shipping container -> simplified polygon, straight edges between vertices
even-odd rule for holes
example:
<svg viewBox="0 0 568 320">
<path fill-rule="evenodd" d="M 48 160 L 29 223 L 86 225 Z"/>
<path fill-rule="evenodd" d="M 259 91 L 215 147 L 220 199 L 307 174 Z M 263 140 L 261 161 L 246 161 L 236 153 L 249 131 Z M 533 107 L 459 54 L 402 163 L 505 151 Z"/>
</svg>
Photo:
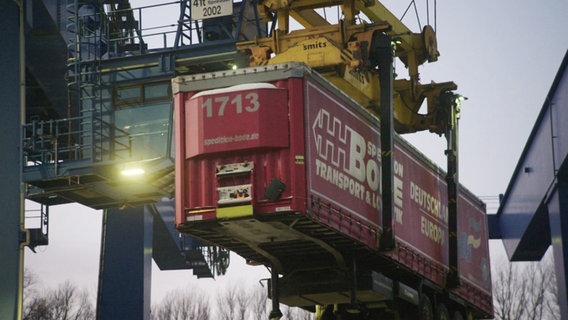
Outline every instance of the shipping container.
<svg viewBox="0 0 568 320">
<path fill-rule="evenodd" d="M 289 63 L 173 78 L 175 102 L 176 192 L 176 225 L 178 230 L 232 250 L 252 263 L 267 265 L 280 274 L 278 299 L 285 304 L 307 308 L 316 305 L 360 306 L 376 317 L 399 314 L 401 318 L 411 318 L 429 305 L 432 313 L 446 312 L 454 316 L 484 318 L 492 316 L 491 280 L 485 204 L 461 186 L 458 202 L 458 245 L 460 285 L 454 289 L 446 286 L 448 270 L 448 198 L 444 172 L 401 137 L 395 136 L 392 200 L 394 204 L 393 224 L 396 246 L 391 250 L 380 250 L 382 211 L 380 121 L 320 75 L 302 64 Z"/>
</svg>

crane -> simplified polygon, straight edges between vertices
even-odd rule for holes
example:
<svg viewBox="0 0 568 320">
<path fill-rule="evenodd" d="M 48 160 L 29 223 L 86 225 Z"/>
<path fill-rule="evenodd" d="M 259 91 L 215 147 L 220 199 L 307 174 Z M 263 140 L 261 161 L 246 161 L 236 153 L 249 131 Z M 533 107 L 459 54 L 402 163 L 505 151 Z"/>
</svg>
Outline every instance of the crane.
<svg viewBox="0 0 568 320">
<path fill-rule="evenodd" d="M 250 54 L 250 66 L 296 61 L 302 62 L 317 70 L 338 87 L 371 111 L 378 114 L 380 92 L 378 79 L 377 58 L 378 34 L 385 33 L 393 39 L 393 48 L 395 56 L 399 58 L 408 70 L 408 79 L 394 79 L 394 112 L 395 128 L 398 133 L 408 133 L 425 130 L 444 135 L 447 129 L 447 122 L 444 116 L 445 112 L 441 106 L 440 96 L 444 93 L 457 89 L 457 85 L 452 81 L 426 84 L 420 83 L 419 67 L 425 63 L 437 61 L 439 56 L 435 31 L 432 26 L 426 25 L 420 33 L 414 33 L 378 1 L 354 0 L 331 1 L 317 0 L 303 1 L 267 0 L 258 3 L 258 11 L 266 21 L 277 19 L 277 28 L 270 37 L 237 43 L 237 48 Z M 333 26 L 315 10 L 326 7 L 339 4 L 344 18 Z M 290 18 L 296 19 L 305 29 L 290 31 Z M 371 21 L 358 23 L 357 15 L 364 13 Z M 422 114 L 418 112 L 425 100 L 427 104 L 427 112 Z"/>
</svg>

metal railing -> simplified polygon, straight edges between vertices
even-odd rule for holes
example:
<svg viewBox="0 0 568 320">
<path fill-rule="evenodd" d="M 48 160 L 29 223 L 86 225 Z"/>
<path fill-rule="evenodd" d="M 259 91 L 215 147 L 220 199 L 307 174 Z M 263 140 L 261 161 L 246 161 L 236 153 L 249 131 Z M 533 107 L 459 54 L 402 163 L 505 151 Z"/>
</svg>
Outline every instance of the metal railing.
<svg viewBox="0 0 568 320">
<path fill-rule="evenodd" d="M 24 167 L 28 167 L 49 164 L 57 165 L 63 162 L 72 161 L 88 161 L 97 162 L 111 160 L 126 160 L 132 158 L 132 138 L 127 131 L 122 130 L 103 120 L 87 116 L 73 118 L 42 121 L 33 121 L 23 127 L 23 135 Z"/>
<path fill-rule="evenodd" d="M 191 3 L 187 0 L 174 1 L 139 7 L 104 5 L 104 8 L 98 8 L 91 5 L 81 5 L 75 0 L 67 0 L 73 3 L 68 6 L 69 13 L 74 15 L 70 20 L 68 29 L 76 32 L 77 36 L 69 50 L 75 58 L 84 61 L 140 54 L 202 43 L 222 39 L 232 39 L 251 40 L 256 37 L 264 37 L 268 36 L 266 27 L 258 27 L 257 24 L 262 23 L 255 10 L 245 10 L 245 6 L 256 6 L 256 1 L 234 3 L 235 14 L 204 20 L 191 18 Z M 251 23 L 255 26 L 253 34 L 247 34 L 253 31 L 244 31 Z"/>
<path fill-rule="evenodd" d="M 179 30 L 178 25 L 180 23 L 176 18 L 179 14 L 183 1 L 175 1 L 135 8 L 125 8 L 107 9 L 101 18 L 102 24 L 109 46 L 109 56 L 114 56 L 124 54 L 141 53 L 149 49 L 162 49 L 174 47 L 175 45 L 174 41 Z M 164 21 L 164 17 L 169 17 L 173 23 L 167 23 L 170 21 Z"/>
<path fill-rule="evenodd" d="M 25 206 L 32 206 L 32 208 L 25 208 L 25 227 L 29 234 L 29 242 L 28 246 L 34 253 L 37 246 L 43 246 L 48 245 L 49 225 L 49 207 L 43 204 L 34 203 L 27 201 Z"/>
</svg>

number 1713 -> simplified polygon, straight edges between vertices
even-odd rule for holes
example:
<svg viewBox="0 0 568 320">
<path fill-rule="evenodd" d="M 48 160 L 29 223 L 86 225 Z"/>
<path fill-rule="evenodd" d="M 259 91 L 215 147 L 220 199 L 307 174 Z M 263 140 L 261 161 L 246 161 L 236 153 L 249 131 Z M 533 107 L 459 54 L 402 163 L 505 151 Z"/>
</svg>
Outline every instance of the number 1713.
<svg viewBox="0 0 568 320">
<path fill-rule="evenodd" d="M 259 98 L 258 94 L 254 92 L 250 92 L 244 96 L 244 100 L 241 94 L 236 94 L 232 100 L 229 96 L 220 96 L 213 98 L 209 98 L 205 99 L 202 104 L 202 108 L 205 109 L 205 114 L 208 119 L 215 116 L 221 117 L 225 115 L 225 111 L 228 106 L 234 108 L 234 112 L 237 114 L 243 113 L 243 110 L 247 112 L 256 112 L 259 110 L 260 106 L 258 99 Z"/>
</svg>

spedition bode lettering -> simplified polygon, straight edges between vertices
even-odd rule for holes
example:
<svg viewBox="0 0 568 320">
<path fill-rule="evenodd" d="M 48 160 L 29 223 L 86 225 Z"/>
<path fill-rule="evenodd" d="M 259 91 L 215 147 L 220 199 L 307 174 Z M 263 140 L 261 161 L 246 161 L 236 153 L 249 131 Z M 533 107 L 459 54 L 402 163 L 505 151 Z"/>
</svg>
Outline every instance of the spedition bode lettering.
<svg viewBox="0 0 568 320">
<path fill-rule="evenodd" d="M 320 160 L 316 158 L 316 174 L 325 180 L 335 185 L 339 188 L 343 190 L 348 190 L 350 194 L 362 200 L 364 199 L 365 187 L 360 183 L 356 181 L 352 178 L 346 175 L 334 168 L 326 164 Z"/>
<path fill-rule="evenodd" d="M 343 125 L 343 120 L 337 117 L 322 107 L 315 118 L 312 127 L 315 145 L 318 156 L 315 160 L 315 174 L 319 177 L 354 196 L 376 209 L 379 205 L 379 201 L 381 174 L 378 163 L 367 151 L 367 144 L 373 145 L 370 141 L 366 141 L 365 137 L 348 125 Z"/>
</svg>

